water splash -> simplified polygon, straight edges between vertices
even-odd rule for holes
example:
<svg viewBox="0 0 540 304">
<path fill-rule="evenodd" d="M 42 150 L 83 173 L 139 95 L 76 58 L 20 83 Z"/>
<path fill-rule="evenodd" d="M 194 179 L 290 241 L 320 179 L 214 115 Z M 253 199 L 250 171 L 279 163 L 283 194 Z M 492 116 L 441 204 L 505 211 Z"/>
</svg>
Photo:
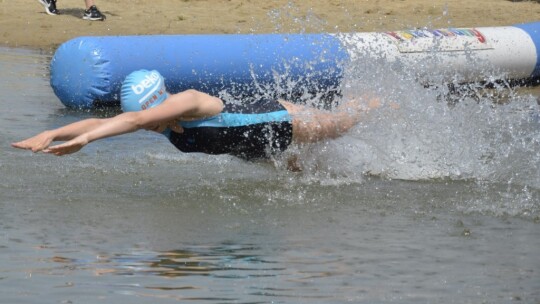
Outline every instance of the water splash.
<svg viewBox="0 0 540 304">
<path fill-rule="evenodd" d="M 504 79 L 504 75 L 496 70 L 484 72 L 487 81 L 464 83 L 465 76 L 458 74 L 450 75 L 440 72 L 442 63 L 434 50 L 430 57 L 415 69 L 405 70 L 398 60 L 392 63 L 376 54 L 360 55 L 351 62 L 342 82 L 342 102 L 368 93 L 381 97 L 383 104 L 381 108 L 368 114 L 357 127 L 344 138 L 310 147 L 301 153 L 305 156 L 305 164 L 310 174 L 321 169 L 327 173 L 361 180 L 362 175 L 369 174 L 393 179 L 424 180 L 442 179 L 488 181 L 540 189 L 540 175 L 537 169 L 540 162 L 540 135 L 539 108 L 535 94 L 522 93 L 520 89 L 498 79 Z M 471 51 L 468 55 L 469 65 L 481 64 Z M 389 103 L 396 103 L 399 108 L 389 107 Z"/>
<path fill-rule="evenodd" d="M 466 50 L 466 65 L 486 76 L 475 82 L 466 82 L 471 75 L 449 72 L 437 49 L 439 45 L 434 43 L 433 48 L 416 67 L 397 60 L 391 61 L 375 48 L 368 52 L 364 49 L 358 49 L 351 62 L 347 65 L 338 95 L 321 92 L 314 95 L 308 92 L 295 96 L 290 95 L 291 91 L 301 91 L 302 83 L 312 77 L 321 76 L 306 74 L 302 79 L 294 79 L 287 73 L 274 73 L 272 83 L 256 84 L 257 75 L 252 75 L 257 89 L 254 96 L 268 98 L 278 95 L 284 95 L 286 99 L 309 104 L 319 107 L 328 107 L 368 93 L 382 98 L 382 107 L 367 114 L 358 126 L 342 138 L 297 149 L 291 152 L 302 154 L 303 176 L 308 182 L 339 183 L 361 182 L 367 174 L 392 179 L 417 180 L 468 180 L 530 188 L 533 192 L 540 188 L 540 175 L 536 169 L 540 163 L 540 148 L 539 109 L 536 96 L 539 92 L 527 93 L 505 81 L 505 75 L 476 56 L 474 50 Z M 223 99 L 239 99 L 224 92 Z M 276 164 L 279 168 L 286 168 L 279 160 Z M 305 20 L 300 20 L 297 24 L 310 24 Z M 390 107 L 390 103 L 397 104 L 398 108 Z M 281 11 L 276 16 L 285 17 Z"/>
<path fill-rule="evenodd" d="M 367 92 L 376 94 L 382 98 L 382 107 L 367 114 L 359 124 L 345 136 L 339 139 L 315 145 L 301 151 L 305 170 L 302 178 L 303 182 L 324 184 L 365 183 L 366 176 L 415 181 L 465 181 L 472 186 L 471 193 L 454 198 L 457 209 L 465 213 L 492 214 L 496 216 L 518 216 L 524 218 L 537 218 L 540 211 L 540 173 L 538 169 L 540 162 L 540 111 L 537 99 L 538 91 L 526 92 L 505 82 L 462 84 L 460 75 L 435 87 L 427 87 L 412 73 L 397 73 L 388 67 L 373 63 L 360 62 L 353 66 L 345 78 L 342 90 L 344 103 L 348 98 L 361 96 Z M 399 108 L 391 107 L 389 103 L 397 103 Z"/>
</svg>

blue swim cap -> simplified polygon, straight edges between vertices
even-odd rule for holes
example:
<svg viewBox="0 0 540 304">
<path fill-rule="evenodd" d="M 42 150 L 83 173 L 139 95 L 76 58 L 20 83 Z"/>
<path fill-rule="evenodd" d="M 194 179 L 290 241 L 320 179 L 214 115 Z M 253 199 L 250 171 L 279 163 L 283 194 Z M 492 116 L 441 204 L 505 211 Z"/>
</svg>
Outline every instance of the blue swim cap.
<svg viewBox="0 0 540 304">
<path fill-rule="evenodd" d="M 122 85 L 121 92 L 121 107 L 124 112 L 135 111 L 139 111 L 151 108 L 163 102 L 168 96 L 164 83 L 164 78 L 155 70 L 150 71 L 146 70 L 139 70 L 131 73 L 127 76 Z"/>
</svg>

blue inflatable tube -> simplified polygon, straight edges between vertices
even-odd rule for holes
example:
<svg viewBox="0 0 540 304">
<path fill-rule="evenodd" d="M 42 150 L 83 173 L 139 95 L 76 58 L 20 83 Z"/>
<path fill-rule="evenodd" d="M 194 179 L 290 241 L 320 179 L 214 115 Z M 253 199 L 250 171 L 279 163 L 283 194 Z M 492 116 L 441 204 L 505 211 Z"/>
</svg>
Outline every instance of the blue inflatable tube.
<svg viewBox="0 0 540 304">
<path fill-rule="evenodd" d="M 329 90 L 338 86 L 342 71 L 342 63 L 348 56 L 335 36 L 324 34 L 300 35 L 197 35 L 175 36 L 135 36 L 79 37 L 62 44 L 56 52 L 51 63 L 51 85 L 55 93 L 67 107 L 91 108 L 96 104 L 116 104 L 119 99 L 119 93 L 122 81 L 131 72 L 138 69 L 156 69 L 164 76 L 168 90 L 174 93 L 191 88 L 214 94 L 226 91 L 234 93 L 252 93 L 258 88 L 261 92 L 266 87 L 283 81 L 282 86 L 292 86 L 294 90 L 308 90 L 312 91 Z"/>
<path fill-rule="evenodd" d="M 75 108 L 91 108 L 97 105 L 118 105 L 121 83 L 130 72 L 139 69 L 156 69 L 165 77 L 168 90 L 174 93 L 191 88 L 200 90 L 214 95 L 244 96 L 255 95 L 270 95 L 279 92 L 292 96 L 310 94 L 321 96 L 339 91 L 342 78 L 348 65 L 359 57 L 376 60 L 374 62 L 398 62 L 402 69 L 417 70 L 420 63 L 436 54 L 441 64 L 435 72 L 439 74 L 461 74 L 465 80 L 476 80 L 489 79 L 489 72 L 494 70 L 510 79 L 526 79 L 540 77 L 540 22 L 505 27 L 457 28 L 430 30 L 410 30 L 379 33 L 317 34 L 206 35 L 109 36 L 101 37 L 79 37 L 62 44 L 55 53 L 51 62 L 51 85 L 55 93 L 64 105 Z M 423 73 L 429 76 L 429 72 L 418 70 L 419 75 Z"/>
</svg>

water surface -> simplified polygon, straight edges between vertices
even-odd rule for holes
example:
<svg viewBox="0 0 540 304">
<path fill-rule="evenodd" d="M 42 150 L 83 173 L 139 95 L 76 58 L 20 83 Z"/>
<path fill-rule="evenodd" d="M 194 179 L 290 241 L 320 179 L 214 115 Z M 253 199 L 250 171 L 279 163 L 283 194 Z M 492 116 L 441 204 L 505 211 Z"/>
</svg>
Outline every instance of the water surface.
<svg viewBox="0 0 540 304">
<path fill-rule="evenodd" d="M 141 132 L 93 143 L 77 154 L 61 158 L 12 149 L 9 144 L 43 130 L 88 117 L 107 116 L 111 112 L 66 110 L 54 95 L 47 81 L 50 55 L 28 50 L 1 48 L 0 53 L 0 105 L 0 298 L 2 303 L 164 303 L 186 302 L 211 303 L 482 303 L 540 303 L 540 198 L 539 153 L 538 90 L 503 88 L 508 104 L 496 105 L 503 97 L 486 94 L 479 99 L 463 98 L 454 106 L 437 100 L 439 93 L 381 76 L 379 88 L 386 100 L 396 100 L 401 106 L 397 111 L 386 107 L 371 115 L 344 138 L 303 150 L 305 172 L 289 173 L 281 163 L 247 163 L 231 157 L 179 153 L 159 135 Z M 348 94 L 362 89 L 368 81 L 352 72 Z"/>
</svg>

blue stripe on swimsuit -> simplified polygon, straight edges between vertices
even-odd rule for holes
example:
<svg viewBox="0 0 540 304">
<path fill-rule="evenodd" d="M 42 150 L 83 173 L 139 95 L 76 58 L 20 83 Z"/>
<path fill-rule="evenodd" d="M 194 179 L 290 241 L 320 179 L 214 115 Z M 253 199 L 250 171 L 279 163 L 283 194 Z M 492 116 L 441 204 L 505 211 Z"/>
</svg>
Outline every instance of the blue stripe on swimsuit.
<svg viewBox="0 0 540 304">
<path fill-rule="evenodd" d="M 232 113 L 223 113 L 204 119 L 192 121 L 181 121 L 180 125 L 185 128 L 208 127 L 233 127 L 253 125 L 255 124 L 271 122 L 291 122 L 291 117 L 286 110 L 256 114 Z"/>
</svg>

